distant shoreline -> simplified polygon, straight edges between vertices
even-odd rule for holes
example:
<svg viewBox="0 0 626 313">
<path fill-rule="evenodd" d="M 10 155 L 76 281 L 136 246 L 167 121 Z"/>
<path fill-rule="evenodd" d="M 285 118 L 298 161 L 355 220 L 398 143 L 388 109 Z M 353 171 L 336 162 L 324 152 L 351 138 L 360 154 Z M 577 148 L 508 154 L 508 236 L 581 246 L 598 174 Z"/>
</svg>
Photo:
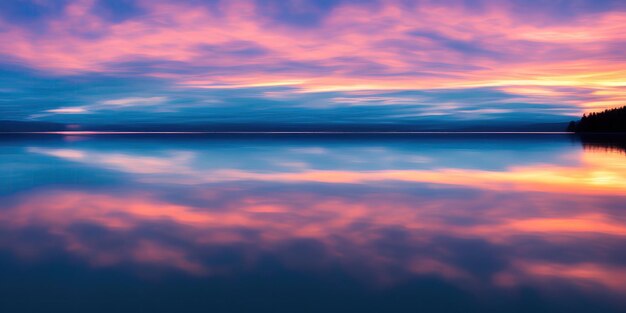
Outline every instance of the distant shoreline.
<svg viewBox="0 0 626 313">
<path fill-rule="evenodd" d="M 42 132 L 0 132 L 0 134 L 38 134 L 61 135 L 121 135 L 144 134 L 578 134 L 574 132 L 548 132 L 546 131 L 538 132 L 526 131 L 528 132 L 518 131 L 431 131 L 191 131 L 187 132 L 183 131 L 179 132 L 175 131 L 148 131 L 144 132 L 138 131 L 46 131 Z"/>
</svg>

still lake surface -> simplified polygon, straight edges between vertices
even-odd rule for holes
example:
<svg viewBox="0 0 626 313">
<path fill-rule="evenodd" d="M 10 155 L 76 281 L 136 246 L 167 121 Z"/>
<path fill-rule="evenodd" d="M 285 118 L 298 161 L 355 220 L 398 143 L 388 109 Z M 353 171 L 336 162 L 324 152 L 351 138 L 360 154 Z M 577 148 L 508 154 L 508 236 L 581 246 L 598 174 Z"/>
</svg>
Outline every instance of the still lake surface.
<svg viewBox="0 0 626 313">
<path fill-rule="evenodd" d="M 0 312 L 589 312 L 626 312 L 626 150 L 618 143 L 584 142 L 572 135 L 556 134 L 272 135 L 187 135 L 0 135 Z"/>
</svg>

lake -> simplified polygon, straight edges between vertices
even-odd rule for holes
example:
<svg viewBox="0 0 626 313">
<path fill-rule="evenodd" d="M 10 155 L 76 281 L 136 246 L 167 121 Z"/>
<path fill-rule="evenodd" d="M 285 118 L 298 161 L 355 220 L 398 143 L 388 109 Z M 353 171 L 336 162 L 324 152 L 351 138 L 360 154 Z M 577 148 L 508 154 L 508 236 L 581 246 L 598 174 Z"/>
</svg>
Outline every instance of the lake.
<svg viewBox="0 0 626 313">
<path fill-rule="evenodd" d="M 588 140 L 565 134 L 262 134 L 80 135 L 0 135 L 0 312 L 17 312 L 626 312 L 626 150 L 621 142 Z"/>
</svg>

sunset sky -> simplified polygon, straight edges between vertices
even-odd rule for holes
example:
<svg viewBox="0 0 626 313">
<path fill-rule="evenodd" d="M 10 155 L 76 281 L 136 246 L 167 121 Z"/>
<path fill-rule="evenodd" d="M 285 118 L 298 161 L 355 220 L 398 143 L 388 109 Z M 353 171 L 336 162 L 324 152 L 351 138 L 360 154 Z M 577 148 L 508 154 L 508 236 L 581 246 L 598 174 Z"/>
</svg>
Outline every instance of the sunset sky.
<svg viewBox="0 0 626 313">
<path fill-rule="evenodd" d="M 45 121 L 76 123 L 181 123 L 212 122 L 401 123 L 477 121 L 481 123 L 524 122 L 562 122 L 572 120 L 584 112 L 626 105 L 626 0 L 484 0 L 446 1 L 253 0 L 1 0 L 0 5 L 0 120 Z"/>
</svg>

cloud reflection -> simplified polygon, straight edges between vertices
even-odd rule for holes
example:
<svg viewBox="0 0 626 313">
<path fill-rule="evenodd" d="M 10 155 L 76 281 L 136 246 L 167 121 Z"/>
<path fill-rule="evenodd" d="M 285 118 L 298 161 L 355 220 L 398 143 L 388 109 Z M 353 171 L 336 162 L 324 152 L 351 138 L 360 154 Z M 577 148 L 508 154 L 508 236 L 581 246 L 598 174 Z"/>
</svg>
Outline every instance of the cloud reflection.
<svg viewBox="0 0 626 313">
<path fill-rule="evenodd" d="M 364 184 L 383 181 L 396 181 L 479 187 L 483 189 L 500 190 L 542 191 L 569 193 L 616 194 L 626 195 L 626 169 L 622 161 L 623 155 L 618 152 L 594 153 L 588 150 L 580 152 L 580 164 L 575 167 L 545 164 L 536 164 L 525 166 L 515 166 L 497 171 L 470 169 L 447 168 L 423 170 L 413 170 L 409 169 L 397 170 L 392 169 L 380 170 L 347 171 L 343 170 L 319 170 L 301 162 L 282 160 L 283 172 L 267 172 L 234 168 L 219 168 L 202 170 L 193 166 L 200 160 L 190 151 L 168 152 L 169 156 L 155 157 L 148 157 L 119 153 L 103 153 L 78 150 L 39 148 L 29 148 L 30 152 L 53 156 L 94 166 L 135 174 L 161 174 L 157 177 L 137 177 L 144 181 L 156 182 L 161 181 L 189 184 L 212 183 L 236 181 L 260 181 L 294 183 L 311 182 L 337 184 Z M 359 156 L 353 159 L 358 162 Z"/>
<path fill-rule="evenodd" d="M 544 288 L 565 283 L 585 291 L 603 290 L 611 294 L 625 294 L 621 282 L 626 265 L 610 255 L 626 243 L 626 224 L 619 210 L 624 201 L 626 169 L 622 154 L 596 150 L 580 150 L 573 164 L 541 163 L 513 166 L 498 170 L 453 168 L 416 170 L 392 168 L 373 171 L 346 170 L 344 165 L 332 170 L 316 170 L 327 157 L 327 149 L 307 147 L 302 150 L 318 160 L 264 172 L 257 168 L 224 168 L 224 155 L 212 155 L 210 150 L 172 149 L 158 153 L 122 152 L 71 147 L 29 147 L 29 156 L 46 156 L 130 176 L 130 183 L 119 187 L 93 188 L 52 186 L 10 196 L 0 214 L 0 228 L 14 240 L 0 240 L 1 247 L 27 259 L 45 258 L 44 243 L 28 243 L 28 254 L 20 240 L 27 229 L 41 229 L 58 244 L 57 248 L 97 268 L 143 266 L 180 271 L 187 274 L 214 277 L 254 269 L 270 255 L 282 267 L 303 271 L 323 271 L 336 268 L 368 284 L 379 286 L 395 286 L 413 279 L 433 277 L 468 290 L 535 287 Z M 200 160 L 221 160 L 212 168 L 202 167 Z M 284 162 L 293 161 L 286 155 L 274 154 Z M 355 154 L 350 157 L 357 161 L 368 154 Z M 223 262 L 224 254 L 229 255 L 229 262 Z"/>
</svg>

